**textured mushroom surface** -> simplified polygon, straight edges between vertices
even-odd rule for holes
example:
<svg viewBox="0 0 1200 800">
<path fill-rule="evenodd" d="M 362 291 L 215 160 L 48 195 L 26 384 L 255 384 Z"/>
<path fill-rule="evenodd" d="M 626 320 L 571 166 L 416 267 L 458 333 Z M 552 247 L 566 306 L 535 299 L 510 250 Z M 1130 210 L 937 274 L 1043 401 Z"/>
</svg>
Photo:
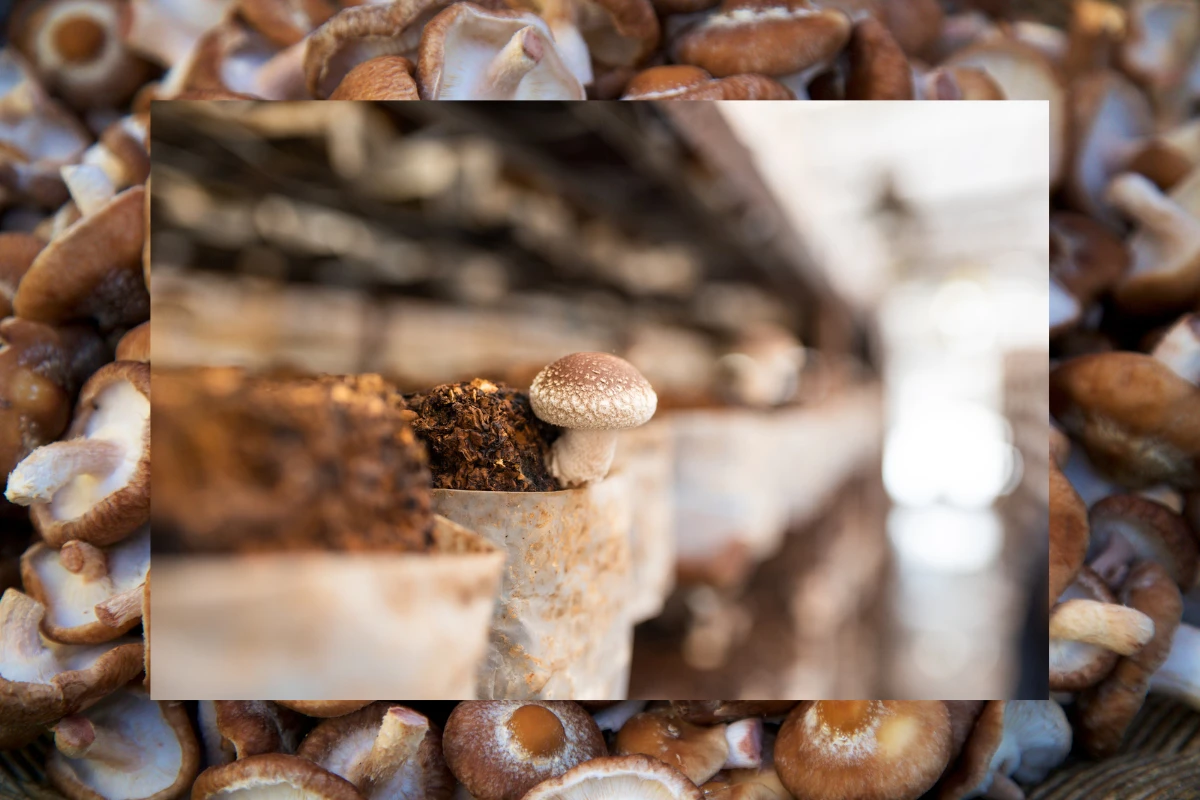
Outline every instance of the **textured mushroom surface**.
<svg viewBox="0 0 1200 800">
<path fill-rule="evenodd" d="M 655 759 L 640 755 L 598 757 L 578 766 L 559 777 L 543 782 L 525 795 L 525 800 L 700 800 L 703 796 L 698 788 L 681 773 Z"/>
</svg>

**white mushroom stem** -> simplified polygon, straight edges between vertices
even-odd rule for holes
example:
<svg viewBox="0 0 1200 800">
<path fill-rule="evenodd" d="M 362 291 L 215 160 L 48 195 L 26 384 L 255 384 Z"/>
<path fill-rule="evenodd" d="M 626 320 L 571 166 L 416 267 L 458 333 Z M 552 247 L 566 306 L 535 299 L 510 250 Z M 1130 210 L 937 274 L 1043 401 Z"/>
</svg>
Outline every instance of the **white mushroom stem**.
<svg viewBox="0 0 1200 800">
<path fill-rule="evenodd" d="M 1114 533 L 1109 539 L 1105 547 L 1094 559 L 1090 560 L 1088 566 L 1099 575 L 1106 584 L 1115 591 L 1123 584 L 1132 564 L 1138 557 L 1138 553 L 1123 535 Z"/>
<path fill-rule="evenodd" d="M 1182 261 L 1190 262 L 1200 257 L 1200 222 L 1185 209 L 1165 194 L 1149 179 L 1139 174 L 1125 173 L 1115 178 L 1108 187 L 1107 196 L 1108 201 L 1161 240 L 1162 260 L 1174 263 Z"/>
<path fill-rule="evenodd" d="M 1050 278 L 1050 304 L 1049 327 L 1053 330 L 1077 323 L 1082 313 L 1082 309 L 1077 299 L 1070 294 L 1056 279 Z"/>
<path fill-rule="evenodd" d="M 59 553 L 59 560 L 63 567 L 70 572 L 80 576 L 85 582 L 91 582 L 108 576 L 107 557 L 103 551 L 87 542 L 73 540 L 66 543 Z"/>
<path fill-rule="evenodd" d="M 0 601 L 0 665 L 21 663 L 42 654 L 45 649 L 40 633 L 40 625 L 46 611 L 40 603 L 14 589 L 8 589 Z M 19 680 L 16 676 L 6 673 L 5 677 L 10 680 Z"/>
<path fill-rule="evenodd" d="M 428 720 L 410 709 L 395 706 L 385 714 L 370 751 L 355 767 L 353 776 L 347 777 L 369 797 L 371 785 L 385 783 L 416 756 L 428 730 Z"/>
<path fill-rule="evenodd" d="M 518 30 L 487 66 L 483 79 L 479 100 L 504 100 L 513 99 L 520 83 L 530 71 L 534 69 L 544 56 L 546 45 L 543 35 L 533 25 Z"/>
<path fill-rule="evenodd" d="M 725 728 L 725 736 L 728 749 L 728 754 L 722 769 L 749 769 L 758 768 L 762 763 L 763 726 L 761 718 L 748 718 L 728 724 Z"/>
<path fill-rule="evenodd" d="M 1188 382 L 1200 385 L 1200 314 L 1191 313 L 1184 316 L 1169 329 L 1167 333 L 1152 351 L 1152 356 Z"/>
<path fill-rule="evenodd" d="M 1072 599 L 1058 604 L 1051 613 L 1049 638 L 1081 642 L 1101 646 L 1125 656 L 1136 654 L 1150 641 L 1154 633 L 1153 620 L 1142 612 L 1117 604 L 1084 599 Z"/>
<path fill-rule="evenodd" d="M 1193 708 L 1200 711 L 1200 629 L 1187 625 L 1181 625 L 1176 632 L 1168 658 L 1151 679 L 1151 691 L 1172 696 L 1185 702 Z"/>
<path fill-rule="evenodd" d="M 74 759 L 86 759 L 98 762 L 120 771 L 134 772 L 142 766 L 142 755 L 138 746 L 116 731 L 97 726 L 85 716 L 73 715 L 62 719 L 54 727 L 56 748 L 65 756 Z"/>
<path fill-rule="evenodd" d="M 95 213 L 116 195 L 116 188 L 113 181 L 101 166 L 94 164 L 66 165 L 60 168 L 61 176 L 81 214 L 86 217 Z"/>
<path fill-rule="evenodd" d="M 607 474 L 614 456 L 617 439 L 616 431 L 607 429 L 566 429 L 552 447 L 549 466 L 552 475 L 565 487 L 577 487 L 602 480 Z"/>
<path fill-rule="evenodd" d="M 124 627 L 128 623 L 141 617 L 143 612 L 144 586 L 140 583 L 137 587 L 113 595 L 94 606 L 94 611 L 98 620 L 105 625 L 114 628 Z"/>
<path fill-rule="evenodd" d="M 125 454 L 125 448 L 113 441 L 82 438 L 48 444 L 37 449 L 19 463 L 9 476 L 6 495 L 10 502 L 25 506 L 38 502 L 49 502 L 57 491 L 80 475 L 104 476 L 120 466 Z"/>
<path fill-rule="evenodd" d="M 575 7 L 572 0 L 549 0 L 544 6 L 541 15 L 550 29 L 556 46 L 566 66 L 584 86 L 590 85 L 594 79 L 590 51 L 578 27 Z"/>
</svg>

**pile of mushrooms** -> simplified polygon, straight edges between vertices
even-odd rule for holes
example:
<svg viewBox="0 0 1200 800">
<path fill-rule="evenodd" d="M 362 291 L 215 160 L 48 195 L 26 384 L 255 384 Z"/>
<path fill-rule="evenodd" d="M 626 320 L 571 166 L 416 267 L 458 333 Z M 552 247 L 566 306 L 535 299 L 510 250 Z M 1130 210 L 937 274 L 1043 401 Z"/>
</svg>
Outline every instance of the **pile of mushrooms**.
<svg viewBox="0 0 1200 800">
<path fill-rule="evenodd" d="M 1150 692 L 1168 694 L 1200 710 L 1200 430 L 1200 196 L 1200 123 L 1193 117 L 1200 66 L 1200 7 L 1193 3 L 1143 0 L 1124 8 L 1099 0 L 1074 2 L 1063 57 L 1057 64 L 1064 123 L 1052 185 L 1050 228 L 1050 593 L 1050 686 L 1071 713 L 1082 748 L 1099 757 L 1116 752 L 1126 729 Z"/>
<path fill-rule="evenodd" d="M 291 795 L 329 800 L 383 800 L 398 797 L 438 800 L 699 800 L 703 797 L 725 800 L 912 800 L 922 796 L 944 800 L 975 797 L 1024 798 L 1021 785 L 1038 782 L 1067 757 L 1072 734 L 1061 708 L 1053 701 L 942 702 L 938 701 L 694 701 L 676 702 L 466 701 L 459 703 L 202 701 L 196 714 L 179 704 L 152 703 L 140 688 L 111 694 L 86 712 L 65 717 L 54 728 L 56 748 L 46 769 L 52 783 L 74 800 L 131 798 L 171 800 L 190 792 L 193 798 Z"/>
<path fill-rule="evenodd" d="M 1128 12 L 1103 0 L 1075 0 L 1070 32 L 1018 16 L 1010 0 L 582 0 L 399 0 L 374 4 L 347 0 L 206 0 L 184 4 L 142 0 L 51 0 L 21 5 L 8 26 L 13 47 L 44 79 L 45 85 L 73 105 L 118 106 L 136 94 L 135 107 L 145 109 L 153 98 L 302 100 L 307 99 L 416 100 L 748 99 L 1035 99 L 1052 101 L 1056 138 L 1067 135 L 1067 80 L 1112 58 L 1159 103 L 1182 109 L 1195 97 L 1193 36 L 1196 8 L 1185 0 L 1131 0 Z M 41 144 L 51 158 L 70 158 L 71 138 Z M 43 172 L 23 176 L 35 185 Z"/>
</svg>

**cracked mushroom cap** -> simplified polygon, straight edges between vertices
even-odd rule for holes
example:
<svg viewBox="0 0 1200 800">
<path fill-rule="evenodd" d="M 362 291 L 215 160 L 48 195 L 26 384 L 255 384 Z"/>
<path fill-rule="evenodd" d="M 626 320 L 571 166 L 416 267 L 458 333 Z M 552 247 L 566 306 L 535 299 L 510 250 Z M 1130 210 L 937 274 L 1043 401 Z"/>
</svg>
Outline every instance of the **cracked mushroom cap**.
<svg viewBox="0 0 1200 800">
<path fill-rule="evenodd" d="M 530 389 L 530 401 L 536 415 L 546 423 L 573 430 L 613 430 L 637 427 L 649 421 L 657 408 L 657 397 L 650 384 L 632 364 L 612 354 L 583 352 L 565 356 L 541 370 L 533 380 Z"/>
<path fill-rule="evenodd" d="M 1039 782 L 1065 759 L 1071 748 L 1071 727 L 1061 707 L 1054 700 L 1031 700 L 1027 701 L 991 701 L 987 703 L 956 766 L 940 783 L 937 800 L 961 800 L 965 798 L 983 796 L 999 798 L 1025 796 L 1013 779 L 1024 783 Z"/>
<path fill-rule="evenodd" d="M 225 765 L 208 768 L 200 774 L 192 788 L 191 800 L 247 800 L 254 797 L 286 797 L 292 800 L 362 800 L 362 796 L 351 783 L 323 769 L 308 759 L 284 754 L 273 753 L 247 757 Z"/>
<path fill-rule="evenodd" d="M 0 598 L 0 749 L 19 747 L 35 739 L 50 725 L 65 716 L 85 709 L 132 680 L 142 670 L 143 644 L 127 639 L 100 645 L 80 646 L 62 645 L 46 639 L 40 631 L 45 609 L 41 604 L 11 587 Z"/>
<path fill-rule="evenodd" d="M 797 800 L 914 800 L 932 787 L 949 763 L 952 744 L 950 716 L 946 704 L 936 701 L 806 701 L 791 712 L 779 732 L 775 749 L 776 768 L 784 785 Z"/>
<path fill-rule="evenodd" d="M 45 247 L 45 242 L 34 234 L 18 232 L 0 232 L 0 320 L 12 315 L 11 301 L 22 278 L 38 254 Z"/>
<path fill-rule="evenodd" d="M 304 716 L 269 701 L 200 701 L 198 712 L 199 729 L 204 746 L 206 761 L 210 766 L 226 764 L 241 758 L 273 752 L 294 753 L 307 726 Z"/>
<path fill-rule="evenodd" d="M 1050 373 L 1050 408 L 1053 415 L 1072 438 L 1083 446 L 1092 464 L 1105 475 L 1127 487 L 1137 489 L 1165 483 L 1180 489 L 1200 488 L 1200 387 L 1190 384 L 1152 356 L 1129 352 L 1109 352 L 1080 356 L 1059 364 Z"/>
<path fill-rule="evenodd" d="M 677 769 L 698 785 L 705 783 L 722 769 L 758 767 L 762 759 L 762 722 L 756 718 L 741 719 L 728 725 L 699 726 L 673 715 L 669 707 L 639 714 L 627 721 L 617 733 L 613 750 L 615 755 L 649 755 Z"/>
<path fill-rule="evenodd" d="M 83 385 L 75 416 L 64 440 L 40 447 L 23 460 L 9 476 L 6 495 L 10 501 L 31 506 L 31 518 L 44 539 L 53 547 L 61 547 L 69 540 L 78 539 L 99 547 L 118 542 L 148 521 L 150 501 L 150 365 L 141 362 L 119 361 L 104 365 Z"/>
<path fill-rule="evenodd" d="M 426 25 L 422 34 L 418 59 L 418 74 L 422 100 L 584 100 L 585 96 L 582 85 L 566 65 L 547 25 L 540 17 L 528 12 L 489 10 L 473 3 L 459 2 L 445 9 Z"/>
<path fill-rule="evenodd" d="M 1199 554 L 1197 542 L 1182 517 L 1163 504 L 1137 494 L 1118 494 L 1106 497 L 1094 504 L 1089 513 L 1091 536 L 1088 563 L 1110 586 L 1116 587 L 1122 584 L 1131 566 L 1142 561 L 1154 561 L 1162 565 L 1184 592 L 1196 583 Z"/>
<path fill-rule="evenodd" d="M 518 800 L 537 784 L 562 775 L 576 765 L 608 754 L 604 738 L 591 716 L 579 704 L 568 701 L 464 701 L 456 707 L 447 721 L 443 737 L 443 752 L 451 772 L 477 800 Z"/>
<path fill-rule="evenodd" d="M 686 65 L 664 65 L 649 68 L 635 75 L 625 88 L 622 100 L 786 100 L 795 99 L 795 95 L 787 87 L 763 75 L 736 75 L 716 80 L 702 68 Z"/>
<path fill-rule="evenodd" d="M 1126 729 L 1143 705 L 1153 674 L 1167 661 L 1174 636 L 1182 616 L 1182 600 L 1178 587 L 1162 567 L 1153 562 L 1145 562 L 1132 570 L 1123 588 L 1121 598 L 1125 605 L 1147 614 L 1153 621 L 1154 635 L 1147 645 L 1134 654 L 1121 658 L 1107 678 L 1079 696 L 1077 732 L 1086 751 L 1094 757 L 1107 757 L 1115 753 L 1121 744 Z"/>
<path fill-rule="evenodd" d="M 1117 652 L 1102 645 L 1051 636 L 1049 643 L 1049 688 L 1053 691 L 1077 692 L 1096 684 L 1110 673 L 1119 656 Z M 1116 604 L 1116 599 L 1105 582 L 1089 567 L 1084 567 L 1077 573 L 1075 580 L 1061 596 L 1063 602 L 1079 599 L 1106 604 Z"/>
<path fill-rule="evenodd" d="M 115 352 L 116 361 L 137 361 L 150 363 L 150 344 L 151 326 L 149 320 L 132 329 L 122 336 L 117 345 Z"/>
<path fill-rule="evenodd" d="M 144 188 L 134 186 L 114 196 L 91 214 L 86 214 L 52 239 L 38 255 L 26 273 L 12 302 L 18 317 L 53 324 L 60 324 L 74 320 L 92 320 L 104 331 L 140 324 L 149 318 L 149 296 L 143 280 L 142 252 L 144 229 Z"/>
<path fill-rule="evenodd" d="M 349 714 L 368 706 L 372 701 L 354 700 L 345 700 L 337 701 L 277 700 L 276 703 L 297 712 L 308 716 L 322 718 L 337 717 Z"/>
<path fill-rule="evenodd" d="M 310 759 L 325 769 L 353 783 L 365 797 L 386 800 L 393 798 L 420 798 L 424 800 L 449 800 L 455 783 L 442 755 L 442 741 L 439 729 L 424 716 L 406 707 L 383 702 L 377 702 L 351 714 L 326 720 L 311 731 L 297 751 L 297 755 Z"/>
<path fill-rule="evenodd" d="M 349 71 L 329 97 L 330 100 L 420 100 L 418 89 L 414 76 L 415 66 L 409 59 L 399 56 L 382 56 L 360 63 Z"/>
<path fill-rule="evenodd" d="M 47 760 L 46 771 L 52 785 L 72 800 L 173 800 L 186 793 L 199 771 L 200 751 L 185 706 L 179 701 L 154 702 L 145 690 L 130 687 L 110 695 L 83 712 L 65 717 L 55 725 L 55 747 Z"/>
<path fill-rule="evenodd" d="M 851 20 L 844 12 L 804 0 L 724 0 L 718 10 L 682 32 L 671 46 L 674 61 L 701 67 L 716 77 L 755 73 L 777 78 L 811 74 L 832 61 L 848 42 L 851 34 Z M 801 90 L 806 81 L 800 78 Z M 791 89 L 798 89 L 783 81 Z"/>
<path fill-rule="evenodd" d="M 655 759 L 640 755 L 597 757 L 573 768 L 561 776 L 544 781 L 526 794 L 523 800 L 701 800 L 702 796 L 700 789 L 678 771 Z"/>
<path fill-rule="evenodd" d="M 141 619 L 145 577 L 150 565 L 150 530 L 146 527 L 122 541 L 102 549 L 82 541 L 68 541 L 57 551 L 43 543 L 35 543 L 21 558 L 22 580 L 27 593 L 47 608 L 42 627 L 47 636 L 59 642 L 78 644 L 97 643 L 112 640 L 135 626 Z"/>
</svg>

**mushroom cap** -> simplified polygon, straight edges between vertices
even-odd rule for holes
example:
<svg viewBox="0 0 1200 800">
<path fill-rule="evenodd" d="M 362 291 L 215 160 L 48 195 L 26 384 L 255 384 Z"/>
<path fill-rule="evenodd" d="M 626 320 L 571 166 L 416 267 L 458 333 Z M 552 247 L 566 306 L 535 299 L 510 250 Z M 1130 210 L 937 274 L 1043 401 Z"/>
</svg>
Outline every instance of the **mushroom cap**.
<svg viewBox="0 0 1200 800">
<path fill-rule="evenodd" d="M 716 80 L 704 70 L 690 65 L 662 65 L 647 69 L 634 76 L 626 86 L 621 100 L 783 100 L 796 99 L 791 90 L 766 76 L 752 74 L 738 75 Z"/>
<path fill-rule="evenodd" d="M 57 331 L 49 326 L 17 318 L 0 319 L 0 476 L 7 476 L 20 460 L 34 449 L 57 439 L 66 427 L 70 414 L 71 385 L 69 364 L 70 356 Z"/>
<path fill-rule="evenodd" d="M 362 62 L 349 71 L 330 96 L 329 100 L 419 100 L 419 93 L 413 74 L 415 67 L 409 59 L 399 56 L 381 56 Z"/>
<path fill-rule="evenodd" d="M 847 49 L 850 65 L 845 91 L 847 100 L 913 100 L 914 96 L 913 72 L 903 50 L 887 27 L 877 17 L 867 16 L 855 22 Z"/>
<path fill-rule="evenodd" d="M 116 764 L 85 754 L 73 758 L 56 749 L 51 751 L 45 768 L 52 785 L 72 800 L 172 800 L 184 794 L 198 773 L 200 764 L 200 750 L 185 706 L 179 701 L 155 702 L 144 689 L 130 687 L 114 693 L 101 700 L 81 714 L 86 723 L 77 717 L 62 721 L 74 728 L 82 727 L 84 735 L 94 730 L 98 740 L 103 735 L 119 737 L 127 746 L 132 744 L 133 763 Z"/>
<path fill-rule="evenodd" d="M 720 771 L 730 754 L 723 725 L 706 727 L 697 725 L 672 715 L 670 709 L 659 709 L 654 711 L 640 713 L 628 720 L 617 732 L 613 748 L 614 755 L 644 754 L 655 758 L 677 769 L 697 785 L 703 784 Z"/>
<path fill-rule="evenodd" d="M 606 755 L 607 751 L 603 736 L 592 717 L 576 703 L 568 701 L 464 701 L 457 706 L 448 719 L 443 737 L 443 752 L 451 772 L 477 800 L 517 800 L 542 781 L 562 775 L 580 763 Z"/>
<path fill-rule="evenodd" d="M 84 438 L 119 442 L 124 447 L 125 457 L 121 465 L 102 481 L 86 475 L 77 476 L 57 491 L 49 502 L 31 504 L 31 519 L 50 547 L 61 547 L 69 540 L 78 539 L 97 546 L 105 546 L 119 541 L 150 520 L 150 365 L 142 362 L 116 361 L 104 366 L 89 379 L 81 391 L 74 418 L 65 439 Z"/>
<path fill-rule="evenodd" d="M 48 637 L 63 643 L 97 643 L 112 640 L 135 626 L 141 619 L 143 585 L 150 563 L 150 532 L 148 526 L 113 546 L 100 550 L 78 541 L 67 542 L 59 552 L 41 542 L 31 546 L 21 558 L 22 580 L 27 593 L 47 608 L 42 627 Z M 104 570 L 98 575 L 87 575 L 90 561 L 98 558 Z"/>
<path fill-rule="evenodd" d="M 655 759 L 642 755 L 596 757 L 579 765 L 560 776 L 542 782 L 527 793 L 523 800 L 701 800 L 702 794 L 699 788 L 678 771 Z"/>
<path fill-rule="evenodd" d="M 774 77 L 793 75 L 830 62 L 850 40 L 851 20 L 843 11 L 813 4 L 807 0 L 724 0 L 719 9 L 679 35 L 671 47 L 672 57 L 678 62 L 702 67 L 716 77 L 753 73 Z"/>
<path fill-rule="evenodd" d="M 791 712 L 779 732 L 775 749 L 776 769 L 784 785 L 797 800 L 913 800 L 932 787 L 949 763 L 952 741 L 952 732 L 948 708 L 940 701 L 806 701 Z"/>
<path fill-rule="evenodd" d="M 295 756 L 273 753 L 247 757 L 225 765 L 208 768 L 199 775 L 192 788 L 191 800 L 205 800 L 223 796 L 252 795 L 257 792 L 289 797 L 293 800 L 363 800 L 362 796 L 351 783 L 323 769 L 309 760 Z"/>
<path fill-rule="evenodd" d="M 122 336 L 117 345 L 115 353 L 116 360 L 123 361 L 137 361 L 149 363 L 150 359 L 151 323 L 147 321 L 130 330 Z"/>
<path fill-rule="evenodd" d="M 39 630 L 45 611 L 43 605 L 11 587 L 0 598 L 0 749 L 22 746 L 36 738 L 51 724 L 66 715 L 83 710 L 127 683 L 142 670 L 143 645 L 137 641 L 121 640 L 101 645 L 79 646 L 63 645 L 44 639 Z"/>
<path fill-rule="evenodd" d="M 371 701 L 355 700 L 347 700 L 337 701 L 277 700 L 276 703 L 297 712 L 308 716 L 324 718 L 337 717 L 353 713 L 371 704 Z"/>
<path fill-rule="evenodd" d="M 1200 488 L 1200 388 L 1187 382 L 1151 356 L 1129 352 L 1110 352 L 1080 356 L 1059 364 L 1050 373 L 1050 411 L 1074 440 L 1082 444 L 1094 467 L 1126 487 L 1137 489 L 1165 482 L 1179 489 Z"/>
<path fill-rule="evenodd" d="M 660 28 L 654 6 L 647 0 L 566 0 L 570 10 L 567 15 L 578 29 L 585 43 L 589 57 L 599 65 L 610 67 L 633 67 L 646 60 L 659 44 Z M 511 7 L 531 10 L 548 21 L 553 31 L 555 17 L 562 15 L 562 3 L 558 0 L 507 0 Z"/>
<path fill-rule="evenodd" d="M 583 352 L 566 356 L 544 368 L 533 380 L 530 390 L 531 405 L 537 417 L 548 423 L 570 429 L 617 429 L 637 427 L 648 421 L 656 411 L 657 397 L 649 383 L 632 364 L 614 355 L 603 353 Z"/>
<path fill-rule="evenodd" d="M 1144 223 L 1137 226 L 1128 241 L 1132 262 L 1123 279 L 1112 291 L 1119 308 L 1136 313 L 1147 313 L 1189 307 L 1200 294 L 1200 253 L 1195 244 L 1195 236 L 1179 236 L 1179 241 L 1169 241 L 1161 232 Z M 1192 170 L 1185 179 L 1173 187 L 1167 197 L 1160 197 L 1158 201 L 1172 204 L 1179 215 L 1190 222 L 1200 216 L 1200 170 Z M 1158 189 L 1145 177 L 1129 174 L 1118 176 L 1108 188 L 1109 192 L 1123 208 L 1129 204 L 1122 196 L 1143 192 L 1158 196 Z M 1177 221 L 1164 221 L 1158 225 L 1177 224 Z"/>
<path fill-rule="evenodd" d="M 455 783 L 442 755 L 441 731 L 423 716 L 405 707 L 378 701 L 352 714 L 324 720 L 306 736 L 297 754 L 350 781 L 368 798 L 419 798 L 423 800 L 449 800 Z"/>
<path fill-rule="evenodd" d="M 1050 462 L 1050 559 L 1049 608 L 1053 607 L 1071 584 L 1084 563 L 1089 541 L 1089 533 L 1086 507 L 1056 463 Z"/>
<path fill-rule="evenodd" d="M 23 276 L 45 244 L 42 239 L 29 233 L 15 232 L 0 232 L 0 319 L 10 316 L 12 312 L 11 301 Z"/>
<path fill-rule="evenodd" d="M 1053 691 L 1080 691 L 1096 684 L 1110 673 L 1118 658 L 1118 654 L 1112 650 L 1095 644 L 1051 637 L 1049 644 L 1049 688 Z M 1084 599 L 1104 603 L 1116 603 L 1116 599 L 1104 581 L 1092 570 L 1085 566 L 1077 574 L 1073 583 L 1061 595 L 1060 600 Z"/>
<path fill-rule="evenodd" d="M 1074 212 L 1056 211 L 1051 214 L 1050 227 L 1050 274 L 1086 308 L 1118 282 L 1130 266 L 1130 254 L 1124 242 L 1104 226 L 1089 217 Z"/>
<path fill-rule="evenodd" d="M 200 701 L 198 716 L 199 727 L 209 766 L 225 764 L 240 758 L 267 753 L 280 752 L 293 753 L 298 745 L 303 731 L 307 729 L 307 722 L 303 715 L 268 701 Z"/>
<path fill-rule="evenodd" d="M 149 318 L 149 296 L 143 280 L 142 253 L 144 230 L 144 190 L 142 186 L 134 186 L 118 194 L 96 212 L 81 218 L 52 240 L 39 254 L 25 275 L 12 302 L 18 317 L 54 324 L 77 320 L 94 320 L 103 331 L 139 324 Z"/>
<path fill-rule="evenodd" d="M 1163 504 L 1137 494 L 1119 494 L 1107 497 L 1094 504 L 1089 513 L 1091 552 L 1102 550 L 1118 535 L 1133 549 L 1135 559 L 1142 561 L 1157 561 L 1185 592 L 1196 583 L 1199 554 L 1196 540 L 1181 516 Z"/>
<path fill-rule="evenodd" d="M 1077 731 L 1086 751 L 1094 757 L 1105 757 L 1114 754 L 1119 747 L 1126 729 L 1142 706 L 1149 687 L 1150 678 L 1168 658 L 1172 642 L 1182 616 L 1182 599 L 1177 586 L 1164 569 L 1155 562 L 1144 562 L 1132 570 L 1122 590 L 1122 601 L 1128 606 L 1147 614 L 1154 622 L 1154 637 L 1134 655 L 1121 657 L 1106 680 L 1080 694 Z"/>
<path fill-rule="evenodd" d="M 323 0 L 242 0 L 238 4 L 238 14 L 256 31 L 280 48 L 286 48 L 299 42 L 333 15 L 336 9 L 333 3 Z"/>
</svg>

